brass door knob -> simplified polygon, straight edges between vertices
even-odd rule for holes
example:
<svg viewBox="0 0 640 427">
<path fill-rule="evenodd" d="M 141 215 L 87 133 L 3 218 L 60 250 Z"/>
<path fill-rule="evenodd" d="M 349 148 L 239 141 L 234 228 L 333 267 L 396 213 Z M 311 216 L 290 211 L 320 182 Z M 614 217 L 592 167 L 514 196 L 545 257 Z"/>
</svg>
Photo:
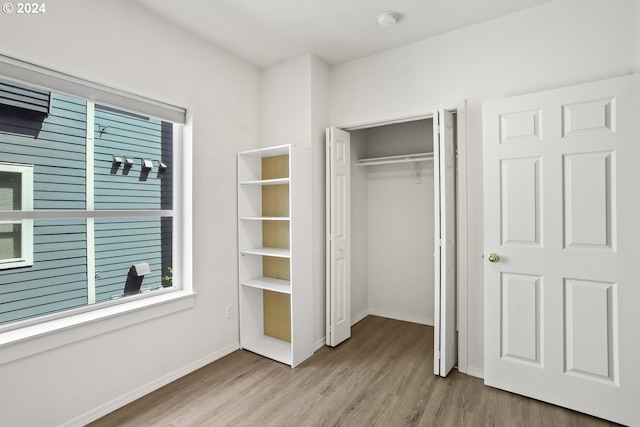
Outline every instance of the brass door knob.
<svg viewBox="0 0 640 427">
<path fill-rule="evenodd" d="M 498 254 L 494 253 L 490 253 L 488 257 L 489 262 L 495 263 L 499 261 L 500 258 Z"/>
</svg>

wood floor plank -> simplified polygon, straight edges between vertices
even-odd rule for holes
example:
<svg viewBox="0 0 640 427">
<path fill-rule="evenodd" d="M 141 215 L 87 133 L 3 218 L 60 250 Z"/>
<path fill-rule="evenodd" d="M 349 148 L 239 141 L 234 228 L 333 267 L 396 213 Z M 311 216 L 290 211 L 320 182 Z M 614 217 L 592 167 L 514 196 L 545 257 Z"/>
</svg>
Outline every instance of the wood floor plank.
<svg viewBox="0 0 640 427">
<path fill-rule="evenodd" d="M 485 386 L 481 379 L 461 374 L 455 368 L 447 378 L 433 376 L 433 327 L 369 316 L 353 327 L 351 338 L 336 348 L 324 347 L 295 369 L 240 349 L 90 424 L 94 427 L 119 426 L 467 426 L 615 426 L 615 424 L 566 409 Z"/>
</svg>

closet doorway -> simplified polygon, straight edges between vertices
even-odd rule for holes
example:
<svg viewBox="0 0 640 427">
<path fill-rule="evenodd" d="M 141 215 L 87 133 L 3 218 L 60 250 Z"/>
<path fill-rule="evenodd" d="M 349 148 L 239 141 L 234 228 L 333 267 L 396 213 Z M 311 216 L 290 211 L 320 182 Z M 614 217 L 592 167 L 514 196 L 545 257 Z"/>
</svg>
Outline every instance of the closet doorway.
<svg viewBox="0 0 640 427">
<path fill-rule="evenodd" d="M 327 130 L 327 345 L 335 346 L 350 337 L 351 326 L 369 314 L 434 326 L 434 372 L 445 377 L 458 360 L 459 271 L 456 234 L 459 230 L 456 202 L 458 197 L 456 143 L 460 136 L 459 109 L 436 108 L 420 116 Z"/>
</svg>

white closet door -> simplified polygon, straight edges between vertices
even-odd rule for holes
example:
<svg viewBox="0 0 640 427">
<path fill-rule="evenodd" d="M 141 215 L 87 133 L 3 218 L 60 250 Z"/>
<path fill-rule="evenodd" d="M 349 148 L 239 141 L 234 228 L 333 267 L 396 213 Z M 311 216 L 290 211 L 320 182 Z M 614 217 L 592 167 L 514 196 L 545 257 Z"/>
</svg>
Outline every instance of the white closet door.
<svg viewBox="0 0 640 427">
<path fill-rule="evenodd" d="M 350 134 L 338 128 L 327 128 L 327 139 L 327 218 L 327 313 L 326 344 L 332 346 L 336 346 L 351 336 L 351 318 L 350 307 L 351 301 L 350 266 L 351 262 L 350 249 L 351 244 L 350 225 Z"/>
<path fill-rule="evenodd" d="M 457 361 L 456 294 L 456 219 L 455 166 L 456 162 L 454 138 L 454 119 L 452 113 L 441 108 L 434 117 L 434 211 L 435 221 L 435 279 L 434 283 L 435 301 L 434 317 L 436 324 L 434 328 L 434 374 L 446 377 Z"/>
<path fill-rule="evenodd" d="M 640 333 L 640 290 L 637 265 L 640 252 L 640 201 L 638 187 L 640 180 L 640 74 L 490 102 L 483 104 L 485 271 L 484 289 L 485 336 L 485 384 L 628 425 L 640 425 Z"/>
</svg>

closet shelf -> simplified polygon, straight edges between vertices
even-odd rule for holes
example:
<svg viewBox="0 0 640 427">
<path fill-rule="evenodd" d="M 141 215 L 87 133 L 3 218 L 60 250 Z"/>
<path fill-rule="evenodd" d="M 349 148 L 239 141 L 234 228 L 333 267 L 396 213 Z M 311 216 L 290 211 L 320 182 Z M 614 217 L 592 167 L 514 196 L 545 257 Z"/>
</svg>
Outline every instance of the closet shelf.
<svg viewBox="0 0 640 427">
<path fill-rule="evenodd" d="M 391 164 L 409 163 L 416 177 L 416 182 L 417 184 L 421 183 L 421 170 L 419 164 L 420 162 L 433 161 L 433 153 L 417 153 L 413 154 L 401 155 L 362 159 L 357 161 L 356 166 L 373 166 Z"/>
<path fill-rule="evenodd" d="M 243 181 L 239 183 L 242 185 L 257 185 L 261 186 L 270 185 L 274 185 L 289 184 L 290 180 L 290 178 L 279 178 L 275 179 L 259 180 Z"/>
<path fill-rule="evenodd" d="M 259 216 L 255 216 L 250 217 L 240 217 L 241 220 L 262 221 L 290 221 L 290 217 L 275 217 L 271 216 L 267 217 Z"/>
<path fill-rule="evenodd" d="M 433 153 L 415 153 L 417 154 L 400 155 L 383 157 L 371 158 L 362 159 L 357 161 L 357 166 L 372 166 L 388 164 L 407 163 L 411 163 L 427 161 L 433 161 Z"/>
<path fill-rule="evenodd" d="M 291 294 L 291 285 L 290 281 L 278 279 L 267 277 L 260 277 L 240 282 L 242 286 L 247 286 L 265 290 L 268 290 L 281 293 Z"/>
<path fill-rule="evenodd" d="M 290 249 L 278 248 L 262 247 L 255 248 L 245 249 L 240 250 L 240 254 L 246 254 L 266 256 L 285 258 L 291 258 L 291 253 Z"/>
</svg>

